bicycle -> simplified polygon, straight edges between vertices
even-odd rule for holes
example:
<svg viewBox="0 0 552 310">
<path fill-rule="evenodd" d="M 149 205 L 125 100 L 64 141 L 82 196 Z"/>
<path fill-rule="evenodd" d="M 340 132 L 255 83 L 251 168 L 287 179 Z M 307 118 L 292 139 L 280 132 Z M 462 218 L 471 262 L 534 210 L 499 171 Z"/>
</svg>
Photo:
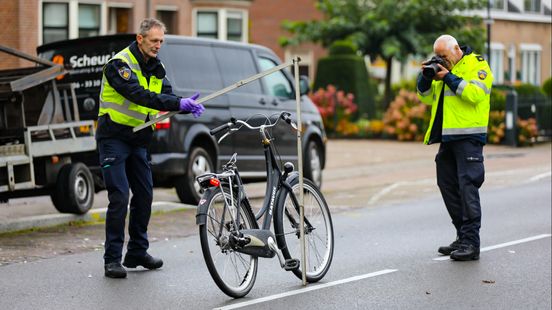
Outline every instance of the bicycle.
<svg viewBox="0 0 552 310">
<path fill-rule="evenodd" d="M 268 258 L 278 257 L 280 265 L 283 269 L 293 272 L 298 278 L 302 279 L 302 272 L 299 259 L 301 252 L 300 244 L 299 177 L 292 163 L 286 162 L 282 173 L 275 155 L 276 150 L 267 131 L 283 120 L 297 130 L 288 112 L 282 112 L 273 124 L 268 117 L 265 124 L 255 127 L 242 120 L 233 119 L 229 122 L 211 130 L 211 135 L 226 131 L 219 139 L 219 143 L 226 137 L 244 127 L 250 130 L 259 130 L 266 163 L 267 181 L 266 194 L 258 214 L 254 214 L 237 167 L 237 156 L 236 152 L 227 163 L 223 165 L 221 173 L 206 173 L 196 178 L 204 192 L 197 209 L 196 222 L 199 226 L 200 241 L 204 259 L 210 274 L 217 286 L 228 296 L 239 298 L 248 294 L 256 281 L 259 257 Z M 334 241 L 332 221 L 328 206 L 321 192 L 312 181 L 304 178 L 304 232 L 306 247 L 306 281 L 312 283 L 321 280 L 329 269 L 333 257 Z M 272 217 L 274 222 L 274 234 L 271 230 Z M 258 225 L 263 216 L 261 229 Z"/>
</svg>

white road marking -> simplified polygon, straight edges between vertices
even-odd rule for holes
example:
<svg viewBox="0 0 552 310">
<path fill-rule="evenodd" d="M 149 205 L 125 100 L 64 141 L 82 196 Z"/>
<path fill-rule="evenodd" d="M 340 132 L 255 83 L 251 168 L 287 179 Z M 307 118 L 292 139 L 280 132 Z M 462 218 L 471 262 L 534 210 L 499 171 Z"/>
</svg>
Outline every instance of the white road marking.
<svg viewBox="0 0 552 310">
<path fill-rule="evenodd" d="M 538 180 L 546 178 L 551 176 L 552 175 L 552 171 L 549 171 L 544 173 L 536 175 L 530 178 L 527 182 L 527 183 L 532 182 L 538 181 Z"/>
<path fill-rule="evenodd" d="M 496 245 L 485 247 L 480 249 L 480 252 L 483 252 L 492 250 L 518 244 L 532 241 L 545 238 L 548 238 L 552 236 L 551 234 L 543 234 L 539 235 L 522 239 L 508 242 Z M 447 254 L 447 256 L 442 256 L 432 259 L 436 261 L 450 260 L 450 258 Z"/>
<path fill-rule="evenodd" d="M 370 205 L 375 203 L 376 202 L 383 196 L 389 192 L 390 192 L 396 188 L 400 187 L 400 186 L 405 184 L 407 182 L 396 182 L 398 183 L 393 183 L 393 184 L 384 188 L 374 195 L 371 198 L 368 202 Z"/>
<path fill-rule="evenodd" d="M 397 269 L 387 269 L 367 274 L 365 274 L 331 282 L 320 284 L 312 284 L 309 286 L 299 289 L 269 296 L 264 297 L 243 302 L 233 304 L 213 309 L 214 310 L 224 310 L 235 309 L 256 304 L 265 302 L 277 299 L 295 295 L 304 293 L 329 287 L 351 282 L 386 274 L 391 273 L 397 271 Z"/>
</svg>

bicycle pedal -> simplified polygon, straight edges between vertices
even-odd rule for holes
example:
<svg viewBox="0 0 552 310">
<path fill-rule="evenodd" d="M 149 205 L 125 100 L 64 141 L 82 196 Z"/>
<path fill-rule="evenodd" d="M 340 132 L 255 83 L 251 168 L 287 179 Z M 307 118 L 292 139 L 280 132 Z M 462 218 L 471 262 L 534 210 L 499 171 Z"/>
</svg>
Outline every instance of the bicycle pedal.
<svg viewBox="0 0 552 310">
<path fill-rule="evenodd" d="M 298 269 L 300 265 L 300 263 L 299 259 L 287 259 L 285 260 L 284 269 L 287 271 L 292 271 Z"/>
</svg>

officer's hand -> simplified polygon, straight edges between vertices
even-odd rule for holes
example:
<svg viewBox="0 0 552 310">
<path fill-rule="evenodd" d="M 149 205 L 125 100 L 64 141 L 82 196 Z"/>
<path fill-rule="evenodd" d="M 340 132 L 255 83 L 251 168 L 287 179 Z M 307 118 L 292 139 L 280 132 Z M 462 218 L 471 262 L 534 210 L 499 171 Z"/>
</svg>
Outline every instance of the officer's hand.
<svg viewBox="0 0 552 310">
<path fill-rule="evenodd" d="M 200 96 L 200 92 L 196 93 L 192 96 L 188 98 L 182 98 L 180 101 L 180 111 L 192 113 L 195 118 L 199 117 L 204 111 L 205 109 L 203 105 L 201 104 L 196 103 L 196 99 Z"/>
<path fill-rule="evenodd" d="M 449 70 L 440 64 L 437 63 L 437 65 L 440 69 L 440 71 L 435 74 L 434 79 L 435 80 L 442 80 L 449 72 Z"/>
</svg>

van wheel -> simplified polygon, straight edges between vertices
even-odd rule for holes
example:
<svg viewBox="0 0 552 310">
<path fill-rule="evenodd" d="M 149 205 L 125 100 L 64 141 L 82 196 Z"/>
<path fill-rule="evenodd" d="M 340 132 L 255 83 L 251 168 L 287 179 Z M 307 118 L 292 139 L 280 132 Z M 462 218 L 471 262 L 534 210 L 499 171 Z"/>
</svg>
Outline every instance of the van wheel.
<svg viewBox="0 0 552 310">
<path fill-rule="evenodd" d="M 175 186 L 177 194 L 181 202 L 196 205 L 199 201 L 201 197 L 200 186 L 196 181 L 196 177 L 205 173 L 214 171 L 214 168 L 211 157 L 207 151 L 201 147 L 196 147 L 191 150 L 187 168 L 186 169 L 186 175 L 177 178 Z"/>
<path fill-rule="evenodd" d="M 309 179 L 315 183 L 321 189 L 322 181 L 322 157 L 321 153 L 320 148 L 316 142 L 312 140 L 310 140 L 307 145 L 306 151 L 304 157 L 304 177 Z"/>
<path fill-rule="evenodd" d="M 90 171 L 86 165 L 82 163 L 75 163 L 63 166 L 59 172 L 55 188 L 51 194 L 51 200 L 58 211 L 62 213 L 84 214 L 93 206 L 94 194 L 94 183 L 92 175 Z"/>
</svg>

